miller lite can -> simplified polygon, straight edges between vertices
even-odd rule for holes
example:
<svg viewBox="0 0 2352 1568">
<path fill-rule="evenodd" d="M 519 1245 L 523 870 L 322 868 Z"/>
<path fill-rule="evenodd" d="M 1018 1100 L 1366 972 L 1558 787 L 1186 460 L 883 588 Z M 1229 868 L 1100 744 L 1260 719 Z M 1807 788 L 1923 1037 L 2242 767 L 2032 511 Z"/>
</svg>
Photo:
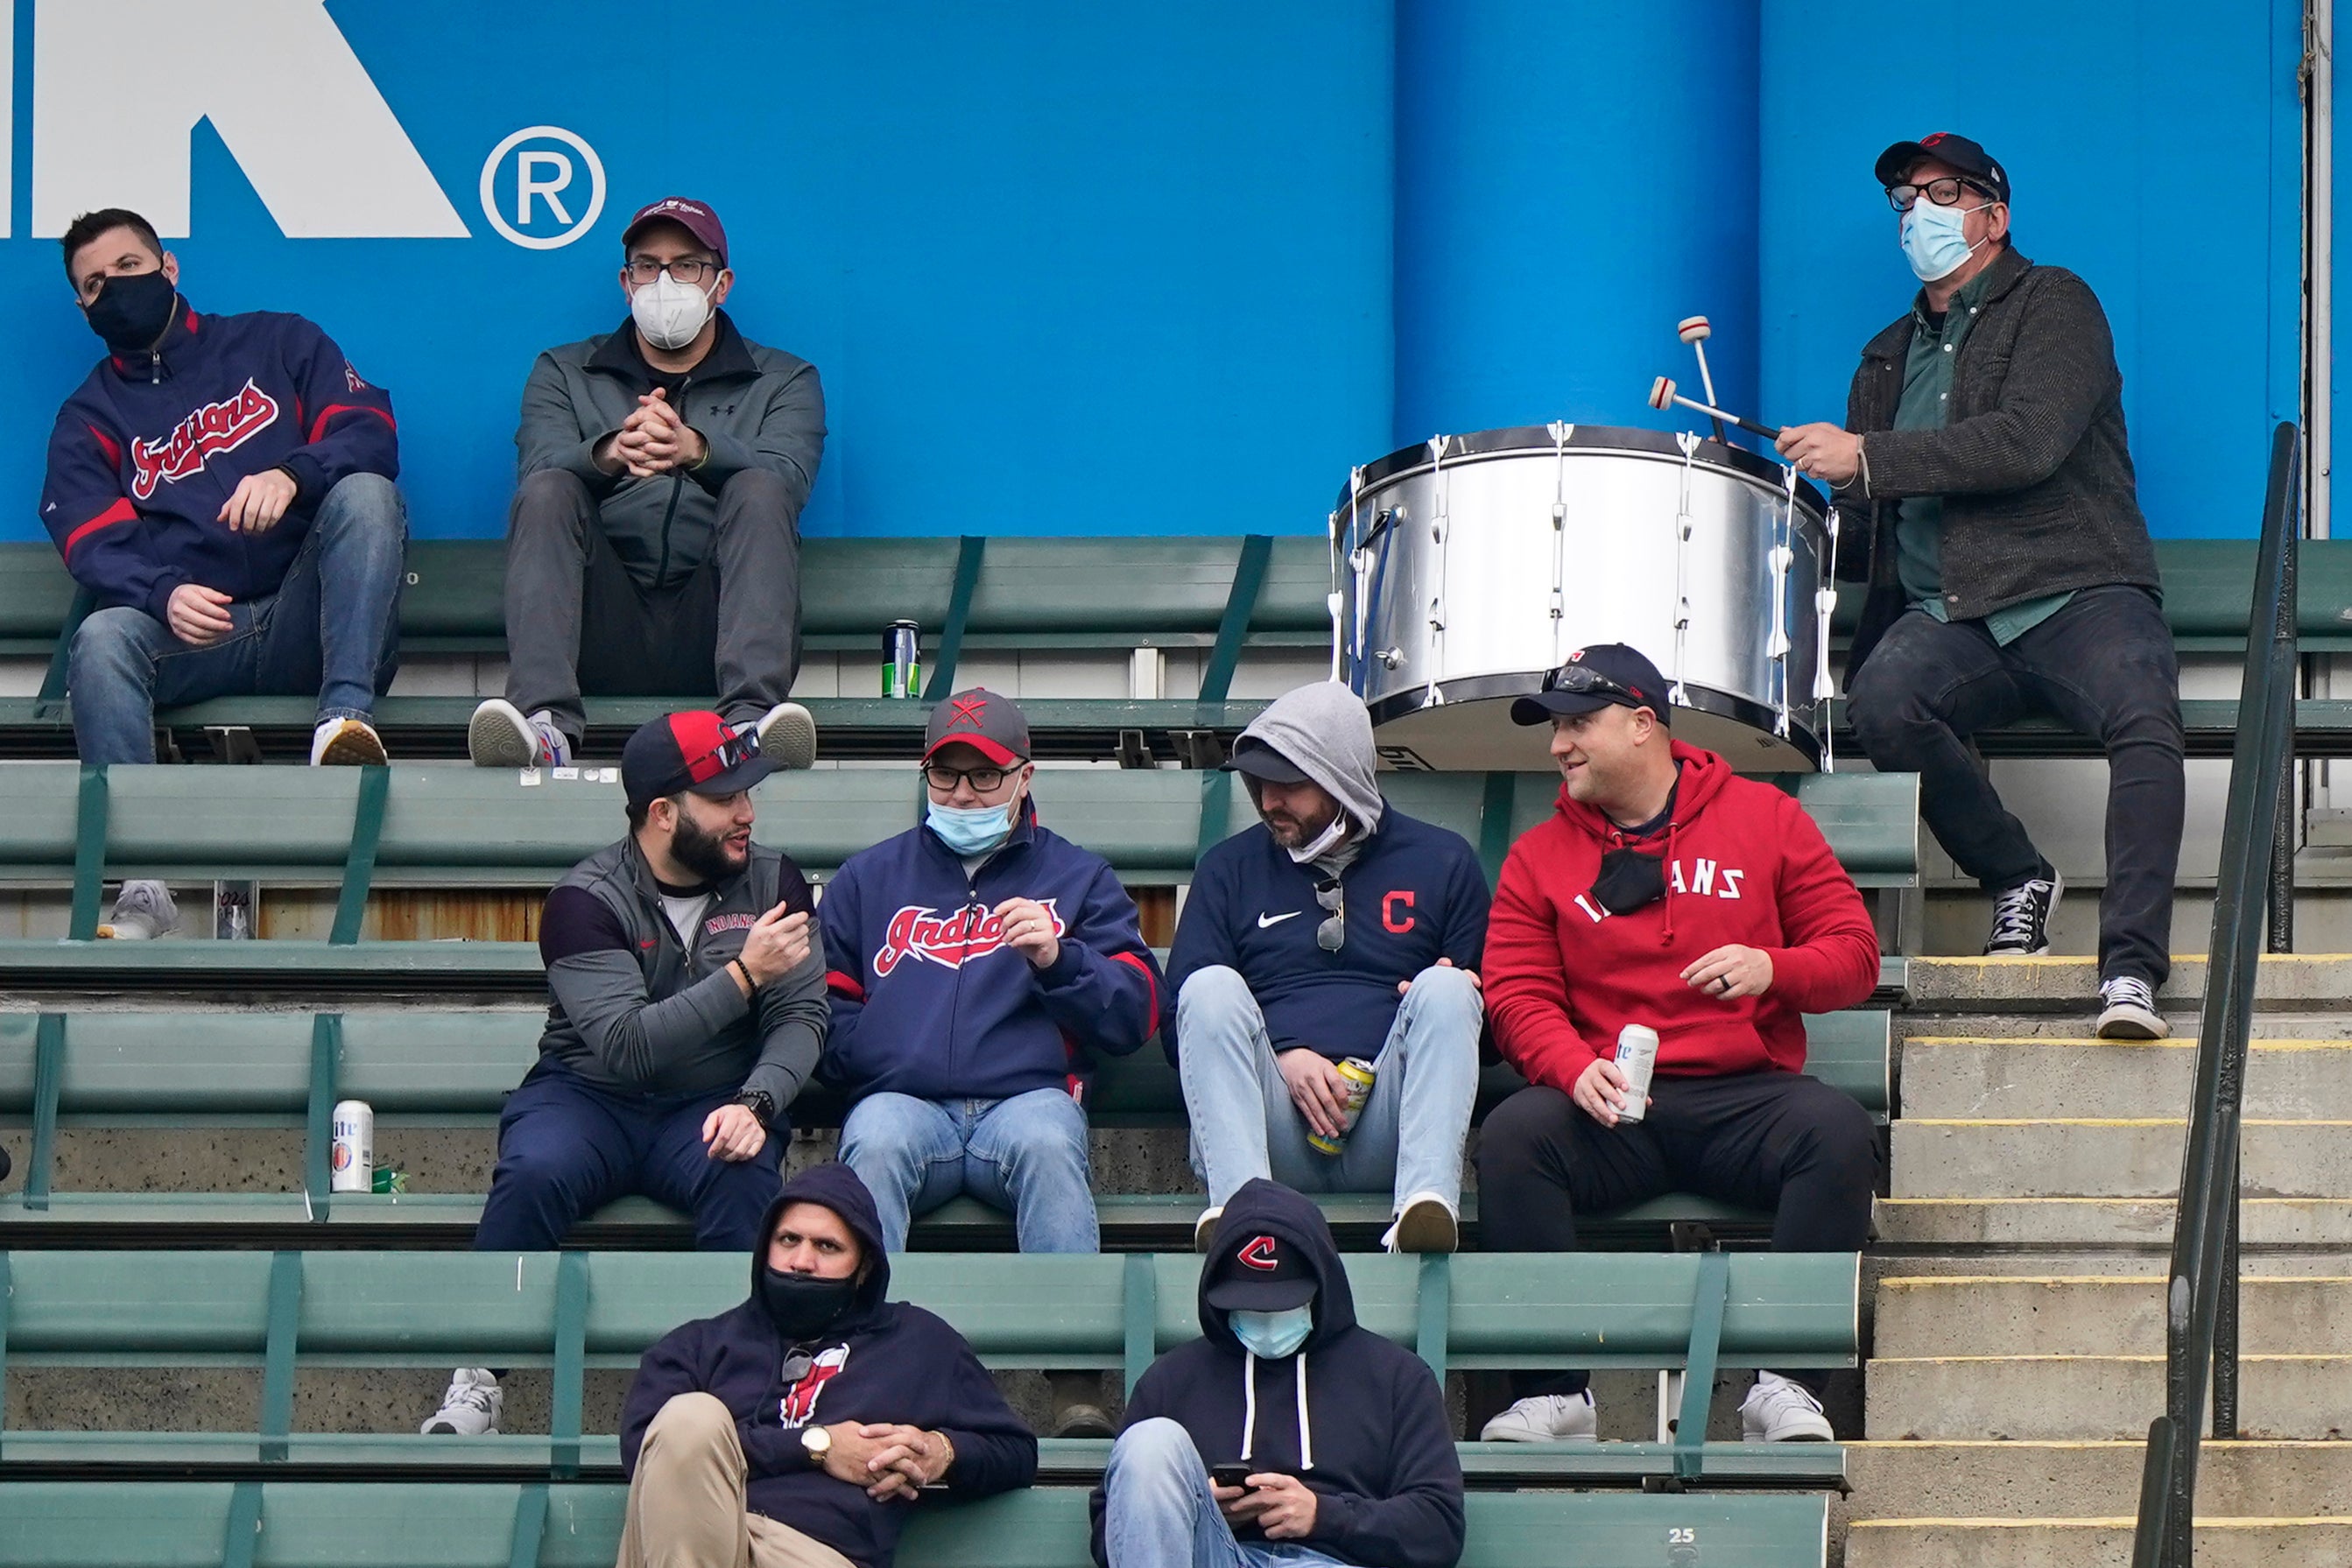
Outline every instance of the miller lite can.
<svg viewBox="0 0 2352 1568">
<path fill-rule="evenodd" d="M 1324 1155 L 1335 1156 L 1340 1153 L 1346 1138 L 1359 1121 L 1376 1081 L 1376 1072 L 1372 1063 L 1363 1059 L 1350 1057 L 1337 1064 L 1336 1072 L 1349 1085 L 1341 1104 L 1343 1118 L 1341 1131 L 1335 1136 L 1328 1138 L 1311 1131 L 1307 1139 L 1311 1146 Z"/>
<path fill-rule="evenodd" d="M 372 1106 L 363 1101 L 347 1100 L 335 1103 L 331 1116 L 331 1191 L 363 1193 L 373 1191 L 373 1122 Z"/>
<path fill-rule="evenodd" d="M 893 622 L 883 633 L 882 696 L 893 699 L 911 699 L 920 695 L 919 622 L 906 618 Z"/>
<path fill-rule="evenodd" d="M 1614 1060 L 1624 1080 L 1627 1101 L 1618 1113 L 1621 1123 L 1639 1123 L 1643 1119 L 1660 1040 L 1655 1030 L 1637 1024 L 1628 1024 L 1621 1030 Z"/>
</svg>

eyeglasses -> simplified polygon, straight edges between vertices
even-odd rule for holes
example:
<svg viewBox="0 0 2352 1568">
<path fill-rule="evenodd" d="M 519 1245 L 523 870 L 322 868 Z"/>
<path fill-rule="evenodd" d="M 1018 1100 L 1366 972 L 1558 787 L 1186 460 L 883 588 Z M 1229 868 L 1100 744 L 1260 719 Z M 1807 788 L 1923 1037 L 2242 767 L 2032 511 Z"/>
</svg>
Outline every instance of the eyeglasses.
<svg viewBox="0 0 2352 1568">
<path fill-rule="evenodd" d="M 1633 704 L 1648 706 L 1645 700 L 1630 688 L 1588 666 L 1571 664 L 1547 671 L 1540 689 L 1546 692 L 1560 691 L 1585 695 L 1598 695 L 1622 697 Z"/>
<path fill-rule="evenodd" d="M 698 285 L 706 277 L 715 277 L 721 268 L 718 262 L 697 257 L 680 257 L 665 264 L 650 257 L 641 256 L 629 260 L 626 270 L 632 282 L 638 285 L 650 284 L 665 270 L 676 281 L 688 286 Z"/>
<path fill-rule="evenodd" d="M 1923 193 L 1933 204 L 1948 207 L 1958 203 L 1962 188 L 1977 192 L 1992 204 L 2001 200 L 1994 192 L 1980 184 L 1955 177 L 1939 177 L 1923 184 L 1899 183 L 1887 188 L 1886 194 L 1892 207 L 1899 213 L 1908 213 Z"/>
<path fill-rule="evenodd" d="M 921 769 L 929 786 L 942 793 L 952 793 L 959 781 L 968 781 L 975 791 L 983 794 L 998 789 L 1007 776 L 1007 770 L 992 767 L 961 769 L 931 763 Z"/>
<path fill-rule="evenodd" d="M 1337 952 L 1342 947 L 1345 938 L 1344 889 L 1337 877 L 1326 876 L 1318 880 L 1315 889 L 1316 903 L 1329 915 L 1317 928 L 1316 938 L 1318 947 L 1327 952 Z"/>
</svg>

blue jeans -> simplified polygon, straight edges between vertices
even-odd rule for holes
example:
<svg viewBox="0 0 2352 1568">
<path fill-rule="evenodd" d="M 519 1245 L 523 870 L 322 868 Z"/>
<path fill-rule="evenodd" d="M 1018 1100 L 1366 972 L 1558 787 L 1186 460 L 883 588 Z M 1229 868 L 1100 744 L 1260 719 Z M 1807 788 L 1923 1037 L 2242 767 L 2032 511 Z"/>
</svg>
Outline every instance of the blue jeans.
<svg viewBox="0 0 2352 1568">
<path fill-rule="evenodd" d="M 1109 1568 L 1313 1568 L 1343 1561 L 1296 1542 L 1239 1542 L 1215 1503 L 1205 1462 L 1184 1427 L 1165 1416 L 1134 1422 L 1115 1442 L 1105 1475 L 1104 1537 Z"/>
<path fill-rule="evenodd" d="M 400 492 L 389 478 L 355 473 L 330 489 L 277 592 L 230 605 L 234 629 L 218 643 L 194 648 L 143 610 L 121 605 L 95 611 L 78 629 L 71 646 L 68 693 L 79 758 L 88 763 L 152 763 L 154 709 L 228 695 L 317 695 L 317 718 L 366 717 L 397 669 L 397 609 L 404 573 L 405 513 Z"/>
<path fill-rule="evenodd" d="M 1239 972 L 1216 965 L 1193 973 L 1179 993 L 1180 1071 L 1191 1125 L 1195 1168 L 1204 1179 L 1212 1206 L 1221 1206 L 1247 1179 L 1267 1176 L 1302 1192 L 1391 1191 L 1398 1206 L 1420 1192 L 1434 1192 L 1458 1212 L 1464 1148 L 1476 1090 L 1484 998 L 1465 970 L 1434 966 L 1415 976 L 1374 1062 L 1376 1081 L 1361 1116 L 1336 1157 L 1315 1151 L 1278 1067 L 1260 1009 Z"/>
<path fill-rule="evenodd" d="M 1000 1100 L 972 1099 L 933 1102 L 897 1092 L 876 1092 L 860 1099 L 843 1122 L 839 1155 L 865 1183 L 875 1199 L 887 1251 L 903 1250 L 912 1216 L 926 1213 L 961 1193 L 1014 1215 L 1020 1251 L 1096 1253 L 1099 1249 L 1085 1116 L 1077 1103 L 1063 1089 L 1049 1086 Z"/>
<path fill-rule="evenodd" d="M 709 1158 L 701 1136 L 701 1125 L 713 1111 L 734 1101 L 734 1088 L 686 1097 L 650 1097 L 610 1093 L 543 1060 L 509 1097 L 499 1122 L 499 1158 L 473 1246 L 481 1250 L 543 1250 L 555 1249 L 577 1219 L 622 1197 L 641 1194 L 692 1216 L 700 1249 L 749 1252 L 761 1242 L 761 1220 L 780 1188 L 779 1160 L 790 1139 L 790 1126 L 780 1113 L 761 1153 L 746 1162 Z"/>
</svg>

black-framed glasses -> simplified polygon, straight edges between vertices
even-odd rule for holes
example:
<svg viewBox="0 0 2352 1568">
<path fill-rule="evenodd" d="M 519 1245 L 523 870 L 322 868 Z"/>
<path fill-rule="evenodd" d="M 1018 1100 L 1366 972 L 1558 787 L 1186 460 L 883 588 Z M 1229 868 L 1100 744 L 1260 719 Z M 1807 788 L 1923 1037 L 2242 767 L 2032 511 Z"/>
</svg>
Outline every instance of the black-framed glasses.
<svg viewBox="0 0 2352 1568">
<path fill-rule="evenodd" d="M 922 770 L 929 786 L 942 793 L 952 793 L 959 781 L 968 781 L 975 791 L 985 794 L 1000 787 L 1007 776 L 1007 770 L 1000 768 L 987 767 L 961 769 L 938 764 L 926 764 Z"/>
<path fill-rule="evenodd" d="M 1546 671 L 1540 689 L 1546 692 L 1560 691 L 1581 695 L 1596 695 L 1622 697 L 1631 703 L 1646 706 L 1645 700 L 1633 691 L 1596 670 L 1582 664 L 1571 664 Z"/>
<path fill-rule="evenodd" d="M 2000 199 L 1996 193 L 1974 182 L 1948 176 L 1931 180 L 1922 184 L 1905 183 L 1887 187 L 1886 193 L 1891 205 L 1898 213 L 1908 213 L 1923 193 L 1932 204 L 1948 207 L 1957 204 L 1964 189 L 1976 192 L 1996 204 Z"/>
<path fill-rule="evenodd" d="M 698 286 L 706 277 L 715 277 L 721 268 L 718 262 L 698 257 L 678 257 L 665 264 L 651 257 L 642 256 L 629 260 L 626 269 L 632 283 L 639 285 L 650 284 L 666 270 L 674 280 L 688 286 Z"/>
<path fill-rule="evenodd" d="M 1327 912 L 1327 918 L 1318 925 L 1316 938 L 1318 947 L 1327 952 L 1337 952 L 1342 947 L 1345 938 L 1345 916 L 1344 890 L 1338 877 L 1325 876 L 1317 881 L 1314 894 L 1318 905 Z"/>
</svg>

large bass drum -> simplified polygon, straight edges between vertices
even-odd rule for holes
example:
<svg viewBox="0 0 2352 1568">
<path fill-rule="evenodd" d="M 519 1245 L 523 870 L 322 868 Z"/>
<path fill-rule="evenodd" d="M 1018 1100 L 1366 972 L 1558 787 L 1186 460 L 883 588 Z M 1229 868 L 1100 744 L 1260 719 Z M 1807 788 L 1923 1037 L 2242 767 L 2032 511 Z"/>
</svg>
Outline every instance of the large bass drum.
<svg viewBox="0 0 2352 1568">
<path fill-rule="evenodd" d="M 1545 672 L 1589 643 L 1623 642 L 1647 654 L 1669 680 L 1674 735 L 1723 755 L 1742 772 L 1800 770 L 1820 767 L 1827 727 L 1829 574 L 1834 521 L 1816 490 L 1790 469 L 1717 441 L 1643 430 L 1557 424 L 1444 436 L 1392 454 L 1354 473 L 1332 517 L 1335 670 L 1369 705 L 1385 763 L 1404 768 L 1476 769 L 1540 767 L 1544 740 L 1509 722 L 1509 699 L 1538 690 Z"/>
</svg>

